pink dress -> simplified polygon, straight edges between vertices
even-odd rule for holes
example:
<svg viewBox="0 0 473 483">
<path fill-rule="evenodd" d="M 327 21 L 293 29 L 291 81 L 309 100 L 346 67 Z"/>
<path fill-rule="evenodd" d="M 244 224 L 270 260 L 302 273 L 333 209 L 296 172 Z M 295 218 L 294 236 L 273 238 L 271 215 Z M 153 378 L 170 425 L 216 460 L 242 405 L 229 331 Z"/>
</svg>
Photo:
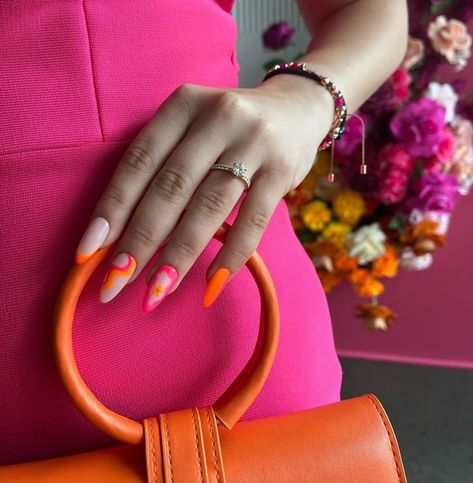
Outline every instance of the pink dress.
<svg viewBox="0 0 473 483">
<path fill-rule="evenodd" d="M 109 446 L 117 443 L 90 424 L 72 405 L 55 371 L 51 347 L 51 316 L 58 291 L 74 259 L 74 252 L 94 207 L 122 153 L 162 102 L 181 83 L 236 88 L 239 68 L 235 50 L 237 26 L 230 12 L 233 0 L 46 0 L 4 1 L 0 2 L 0 102 L 1 242 L 2 264 L 0 284 L 0 464 L 52 457 Z M 77 362 L 84 379 L 102 402 L 128 417 L 139 419 L 159 413 L 213 402 L 231 382 L 248 359 L 256 339 L 259 311 L 259 296 L 254 281 L 245 267 L 233 278 L 211 309 L 202 306 L 206 270 L 221 244 L 212 240 L 177 290 L 148 315 L 141 310 L 146 274 L 157 259 L 156 255 L 139 277 L 108 304 L 99 303 L 98 292 L 107 267 L 103 263 L 89 282 L 79 302 L 73 335 Z M 280 202 L 258 248 L 273 275 L 280 302 L 281 330 L 277 356 L 266 385 L 243 419 L 250 419 L 291 412 L 340 400 L 342 371 L 335 349 L 327 301 L 313 266 L 293 232 L 284 200 Z M 233 222 L 238 205 L 227 220 Z"/>
</svg>

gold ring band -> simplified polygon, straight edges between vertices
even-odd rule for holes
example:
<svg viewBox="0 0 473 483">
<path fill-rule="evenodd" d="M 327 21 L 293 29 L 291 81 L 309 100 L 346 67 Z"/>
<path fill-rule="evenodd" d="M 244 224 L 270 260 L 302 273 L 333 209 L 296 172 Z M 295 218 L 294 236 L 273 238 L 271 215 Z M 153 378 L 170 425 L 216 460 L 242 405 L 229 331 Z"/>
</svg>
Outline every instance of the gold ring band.
<svg viewBox="0 0 473 483">
<path fill-rule="evenodd" d="M 241 178 L 245 183 L 248 190 L 251 184 L 251 181 L 247 175 L 248 171 L 247 167 L 242 163 L 233 163 L 232 166 L 221 163 L 215 163 L 211 168 L 211 170 L 216 169 L 222 170 L 230 172 L 237 177 Z"/>
</svg>

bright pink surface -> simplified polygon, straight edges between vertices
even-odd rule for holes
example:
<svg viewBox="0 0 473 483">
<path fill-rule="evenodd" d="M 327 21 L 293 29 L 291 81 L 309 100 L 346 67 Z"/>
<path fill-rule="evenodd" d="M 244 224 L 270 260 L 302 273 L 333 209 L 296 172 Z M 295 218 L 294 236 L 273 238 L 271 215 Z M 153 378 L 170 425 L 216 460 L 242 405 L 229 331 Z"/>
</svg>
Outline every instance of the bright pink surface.
<svg viewBox="0 0 473 483">
<path fill-rule="evenodd" d="M 360 301 L 349 286 L 338 288 L 328 297 L 333 321 L 337 352 L 341 356 L 376 359 L 422 364 L 473 368 L 473 300 L 472 296 L 473 250 L 473 225 L 471 221 L 473 210 L 473 194 L 461 198 L 454 212 L 447 237 L 447 247 L 436 250 L 433 264 L 428 270 L 420 272 L 401 272 L 398 278 L 386 281 L 386 293 L 380 297 L 380 302 L 386 304 L 398 313 L 399 317 L 389 332 L 376 333 L 363 330 L 358 319 L 353 316 L 353 305 Z M 468 79 L 467 91 L 473 91 L 473 60 L 466 70 L 457 74 L 447 65 L 436 79 L 440 82 L 447 82 L 458 77 Z M 469 31 L 473 33 L 473 22 L 469 22 Z"/>
<path fill-rule="evenodd" d="M 236 25 L 229 13 L 212 0 L 144 0 L 28 1 L 3 3 L 0 12 L 0 164 L 2 176 L 1 232 L 0 239 L 2 251 L 0 357 L 0 464 L 73 453 L 114 443 L 86 421 L 71 404 L 56 374 L 50 344 L 52 311 L 61 284 L 74 259 L 75 249 L 97 201 L 128 144 L 166 96 L 183 82 L 220 86 L 237 86 L 238 63 L 234 57 Z M 98 296 L 107 263 L 102 264 L 87 285 L 79 302 L 73 336 L 79 370 L 97 396 L 113 409 L 137 420 L 160 412 L 213 402 L 236 376 L 253 350 L 259 317 L 259 295 L 255 284 L 246 268 L 236 275 L 209 310 L 202 306 L 206 270 L 221 244 L 213 239 L 178 289 L 149 315 L 141 311 L 147 269 L 109 304 L 100 304 Z M 341 367 L 335 351 L 328 306 L 315 270 L 292 230 L 286 205 L 280 202 L 258 247 L 274 278 L 280 300 L 282 324 L 278 352 L 268 382 L 244 418 L 255 418 L 313 407 L 340 400 Z M 227 221 L 233 221 L 238 205 Z"/>
</svg>

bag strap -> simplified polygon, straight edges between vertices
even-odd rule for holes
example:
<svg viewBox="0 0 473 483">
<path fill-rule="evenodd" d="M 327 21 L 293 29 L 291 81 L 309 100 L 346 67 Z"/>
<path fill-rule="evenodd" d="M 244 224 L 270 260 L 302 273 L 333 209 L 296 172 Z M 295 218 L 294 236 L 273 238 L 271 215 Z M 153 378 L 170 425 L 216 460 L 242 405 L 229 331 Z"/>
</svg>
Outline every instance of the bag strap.
<svg viewBox="0 0 473 483">
<path fill-rule="evenodd" d="M 143 439 L 144 432 L 142 423 L 121 415 L 108 408 L 95 397 L 82 378 L 77 367 L 72 344 L 72 328 L 76 307 L 83 289 L 97 267 L 117 245 L 117 241 L 111 245 L 100 249 L 83 264 L 75 264 L 70 270 L 59 292 L 54 311 L 54 349 L 56 361 L 60 376 L 68 394 L 77 408 L 90 422 L 109 435 L 125 443 L 138 445 Z M 279 307 L 275 287 L 267 267 L 259 254 L 255 251 L 246 263 L 256 282 L 261 297 L 260 326 L 255 349 L 249 361 L 235 380 L 212 407 L 219 421 L 230 430 L 246 411 L 257 396 L 268 377 L 276 352 L 279 334 Z M 213 237 L 223 243 L 230 226 L 225 222 Z"/>
</svg>

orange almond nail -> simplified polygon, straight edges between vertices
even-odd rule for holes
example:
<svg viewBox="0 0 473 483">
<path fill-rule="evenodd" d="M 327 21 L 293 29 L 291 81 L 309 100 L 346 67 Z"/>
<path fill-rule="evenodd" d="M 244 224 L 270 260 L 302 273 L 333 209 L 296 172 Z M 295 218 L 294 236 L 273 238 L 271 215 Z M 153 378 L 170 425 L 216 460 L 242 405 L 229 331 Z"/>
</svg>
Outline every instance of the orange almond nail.
<svg viewBox="0 0 473 483">
<path fill-rule="evenodd" d="M 218 268 L 214 273 L 209 280 L 205 291 L 203 299 L 203 303 L 204 307 L 209 307 L 215 301 L 222 291 L 230 277 L 231 273 L 229 269 L 225 268 Z"/>
</svg>

